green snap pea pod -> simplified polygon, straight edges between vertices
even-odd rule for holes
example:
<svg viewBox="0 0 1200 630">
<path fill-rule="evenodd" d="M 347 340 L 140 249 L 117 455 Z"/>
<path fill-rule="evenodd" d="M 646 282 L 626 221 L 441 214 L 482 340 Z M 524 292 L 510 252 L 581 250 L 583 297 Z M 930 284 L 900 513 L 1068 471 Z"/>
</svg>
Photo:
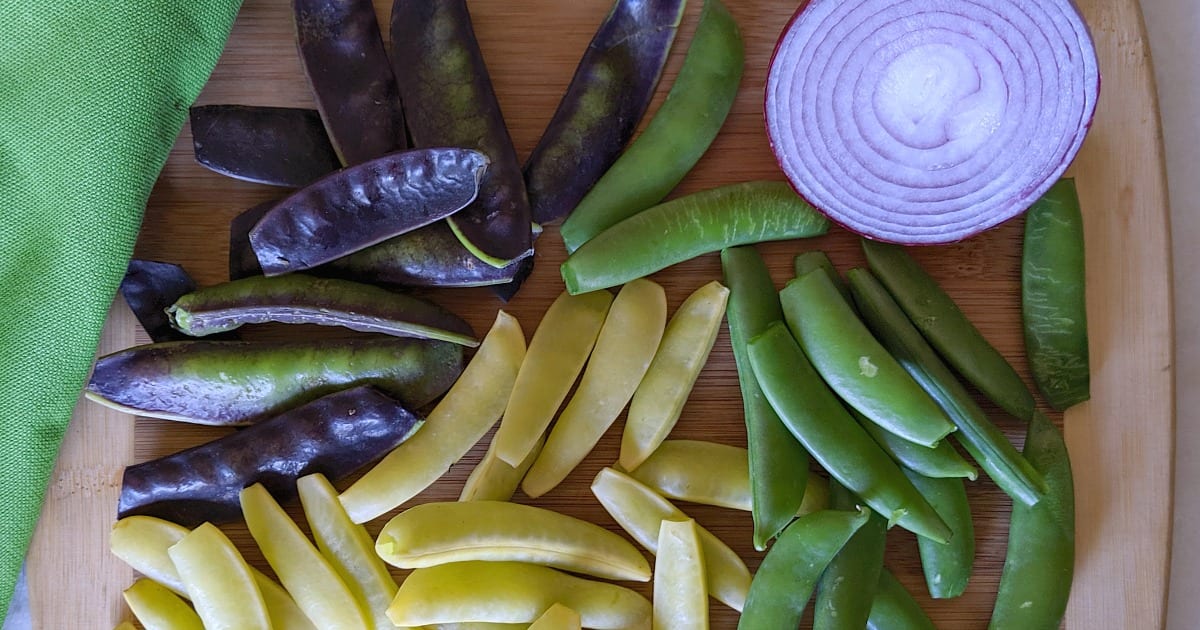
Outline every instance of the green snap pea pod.
<svg viewBox="0 0 1200 630">
<path fill-rule="evenodd" d="M 934 479 L 906 470 L 905 474 L 948 525 L 953 533 L 950 541 L 945 544 L 933 543 L 924 539 L 918 539 L 918 547 L 929 593 L 935 599 L 959 597 L 966 589 L 973 567 L 975 555 L 975 540 L 973 523 L 965 486 L 961 479 Z"/>
<path fill-rule="evenodd" d="M 835 286 L 845 299 L 847 303 L 853 305 L 848 286 L 839 274 L 827 254 L 818 250 L 800 253 L 794 259 L 794 273 L 796 278 L 818 269 L 823 270 L 830 278 Z"/>
<path fill-rule="evenodd" d="M 721 253 L 724 282 L 730 290 L 726 314 L 742 399 L 748 441 L 749 471 L 754 528 L 753 543 L 760 552 L 793 519 L 804 498 L 808 477 L 808 455 L 801 444 L 792 436 L 763 394 L 749 362 L 747 347 L 749 340 L 764 330 L 769 323 L 783 319 L 776 289 L 763 259 L 752 246 L 723 249 Z"/>
<path fill-rule="evenodd" d="M 229 177 L 262 184 L 293 188 L 300 188 L 341 167 L 339 160 L 322 125 L 319 112 L 309 109 L 231 105 L 192 106 L 189 111 L 195 158 L 200 165 Z"/>
<path fill-rule="evenodd" d="M 865 321 L 889 350 L 937 402 L 959 428 L 955 435 L 968 452 L 995 483 L 1017 502 L 1031 505 L 1037 502 L 1045 488 L 1042 476 L 1013 446 L 998 428 L 993 424 L 968 392 L 916 328 L 882 284 L 867 269 L 852 269 L 848 274 L 852 292 Z"/>
<path fill-rule="evenodd" d="M 797 627 L 813 591 L 823 571 L 854 534 L 867 523 L 869 516 L 866 510 L 851 512 L 835 510 L 823 510 L 799 518 L 785 529 L 765 556 L 752 581 L 746 603 L 738 624 L 738 630 L 773 630 Z"/>
<path fill-rule="evenodd" d="M 974 480 L 978 477 L 978 471 L 958 453 L 949 441 L 943 440 L 934 448 L 926 447 L 901 438 L 889 432 L 870 421 L 853 409 L 849 409 L 850 413 L 881 447 L 886 452 L 903 468 L 917 472 L 927 477 L 938 478 L 966 478 Z"/>
<path fill-rule="evenodd" d="M 232 330 L 246 324 L 272 322 L 342 326 L 356 331 L 380 333 L 396 336 L 437 339 L 473 347 L 479 345 L 470 326 L 459 317 L 432 302 L 369 285 L 345 280 L 315 278 L 301 273 L 275 277 L 253 276 L 202 289 L 180 297 L 167 311 L 173 325 L 189 335 L 200 336 Z"/>
<path fill-rule="evenodd" d="M 1002 409 L 1020 419 L 1027 420 L 1034 411 L 1035 403 L 1031 393 L 1013 367 L 987 340 L 931 276 L 900 246 L 862 239 L 862 246 L 871 270 L 937 352 L 962 376 Z"/>
<path fill-rule="evenodd" d="M 1066 608 L 1073 576 L 1075 529 L 1073 478 L 1067 450 L 1061 433 L 1047 418 L 1035 412 L 1027 429 L 1024 454 L 1045 477 L 1048 489 L 1042 501 L 1031 507 L 1014 503 L 1009 532 L 1009 543 L 996 601 L 989 626 L 992 630 L 1058 628 Z"/>
<path fill-rule="evenodd" d="M 840 294 L 826 273 L 810 273 L 793 280 L 779 293 L 786 322 L 812 364 L 835 392 L 852 407 L 891 433 L 918 444 L 932 448 L 956 428 L 935 402 L 875 338 Z"/>
<path fill-rule="evenodd" d="M 1022 265 L 1022 311 L 1026 352 L 1034 381 L 1042 395 L 1053 408 L 1061 410 L 1090 398 L 1089 360 L 1086 319 L 1084 242 L 1081 210 L 1073 179 L 1062 179 L 1026 212 Z"/>
<path fill-rule="evenodd" d="M 744 66 L 744 47 L 735 19 L 720 0 L 705 0 L 702 12 L 683 64 L 666 99 L 643 131 L 582 199 L 560 229 L 567 252 L 572 252 L 608 228 L 660 202 L 694 166 L 715 138 L 731 108 L 737 93 Z"/>
<path fill-rule="evenodd" d="M 847 541 L 830 562 L 818 580 L 814 608 L 814 630 L 861 629 L 866 623 L 875 594 L 875 586 L 882 570 L 886 540 L 887 520 L 877 513 L 869 511 L 869 518 Z M 830 485 L 831 509 L 849 511 L 861 509 L 859 499 L 835 480 Z"/>
<path fill-rule="evenodd" d="M 793 434 L 830 475 L 857 495 L 872 509 L 888 518 L 889 525 L 897 524 L 914 533 L 939 541 L 947 541 L 950 535 L 949 529 L 911 483 L 902 474 L 899 468 L 855 421 L 817 373 L 783 323 L 777 321 L 748 344 L 750 363 L 767 399 Z"/>
<path fill-rule="evenodd" d="M 935 625 L 913 597 L 888 569 L 884 568 L 880 576 L 875 596 L 866 625 L 867 630 L 936 630 Z"/>
<path fill-rule="evenodd" d="M 415 410 L 444 394 L 463 370 L 463 346 L 441 341 L 386 337 L 353 339 L 316 339 L 278 343 L 198 340 L 150 344 L 121 351 L 98 358 L 84 396 L 95 402 L 134 414 L 202 424 L 223 425 L 249 424 L 334 391 L 362 384 L 373 384 Z"/>
<path fill-rule="evenodd" d="M 701 255 L 730 247 L 766 241 L 817 236 L 827 231 L 830 222 L 805 202 L 785 183 L 757 181 L 725 186 L 678 198 L 648 209 L 605 230 L 569 256 L 560 270 L 568 290 L 574 294 L 615 286 Z"/>
</svg>

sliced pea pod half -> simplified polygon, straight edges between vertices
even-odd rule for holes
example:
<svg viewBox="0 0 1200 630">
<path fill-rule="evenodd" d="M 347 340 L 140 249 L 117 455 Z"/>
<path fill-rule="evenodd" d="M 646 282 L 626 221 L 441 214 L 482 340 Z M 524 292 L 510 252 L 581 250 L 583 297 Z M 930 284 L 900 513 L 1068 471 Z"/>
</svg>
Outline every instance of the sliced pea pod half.
<svg viewBox="0 0 1200 630">
<path fill-rule="evenodd" d="M 195 158 L 204 167 L 233 178 L 262 184 L 292 188 L 301 188 L 342 166 L 322 125 L 319 112 L 309 109 L 228 105 L 193 106 L 189 111 Z"/>
<path fill-rule="evenodd" d="M 180 297 L 167 311 L 173 325 L 190 336 L 201 336 L 232 330 L 246 324 L 272 322 L 342 326 L 356 331 L 441 340 L 473 347 L 479 345 L 470 326 L 460 318 L 432 302 L 362 283 L 336 279 L 322 279 L 300 274 L 274 277 L 253 276 L 206 288 Z"/>
</svg>

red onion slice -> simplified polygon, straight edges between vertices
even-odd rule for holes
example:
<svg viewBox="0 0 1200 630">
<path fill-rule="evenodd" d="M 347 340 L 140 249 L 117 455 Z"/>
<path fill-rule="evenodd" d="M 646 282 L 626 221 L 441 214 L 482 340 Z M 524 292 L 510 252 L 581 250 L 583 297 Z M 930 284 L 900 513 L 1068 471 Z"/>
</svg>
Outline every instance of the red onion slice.
<svg viewBox="0 0 1200 630">
<path fill-rule="evenodd" d="M 1022 213 L 1063 174 L 1083 142 L 1095 109 L 1100 80 L 1094 46 L 1085 24 L 1070 0 L 811 0 L 798 11 L 778 42 L 767 80 L 765 110 L 767 132 L 780 166 L 800 195 L 846 228 L 873 239 L 906 244 L 933 244 L 960 241 Z"/>
</svg>

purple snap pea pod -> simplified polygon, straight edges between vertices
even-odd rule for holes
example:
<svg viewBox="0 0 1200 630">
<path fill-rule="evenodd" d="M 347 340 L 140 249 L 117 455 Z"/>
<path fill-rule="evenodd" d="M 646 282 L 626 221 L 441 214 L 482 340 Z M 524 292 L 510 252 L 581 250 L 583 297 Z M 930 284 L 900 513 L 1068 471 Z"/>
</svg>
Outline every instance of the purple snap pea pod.
<svg viewBox="0 0 1200 630">
<path fill-rule="evenodd" d="M 310 268 L 439 220 L 459 211 L 475 199 L 489 161 L 483 153 L 469 149 L 451 148 L 431 148 L 397 152 L 335 172 L 294 193 L 266 212 L 250 231 L 249 239 L 265 275 L 276 275 Z"/>
<path fill-rule="evenodd" d="M 190 108 L 190 116 L 195 158 L 199 164 L 214 171 L 237 179 L 269 185 L 293 188 L 302 187 L 341 166 L 317 112 L 309 109 L 231 105 L 207 105 Z"/>
<path fill-rule="evenodd" d="M 263 271 L 250 242 L 249 233 L 262 217 L 281 200 L 276 199 L 259 204 L 238 214 L 230 223 L 230 235 L 228 251 L 229 261 L 229 274 L 231 281 L 255 275 L 262 275 Z"/>
<path fill-rule="evenodd" d="M 187 272 L 179 265 L 163 262 L 138 259 L 131 259 L 119 288 L 121 295 L 152 341 L 159 342 L 185 339 L 189 337 L 172 326 L 165 310 L 179 298 L 196 290 L 196 284 Z M 235 333 L 225 333 L 223 337 L 229 339 L 237 338 Z"/>
<path fill-rule="evenodd" d="M 617 158 L 632 136 L 652 99 L 681 20 L 686 0 L 617 0 L 591 41 L 558 108 L 524 167 L 524 171 L 533 220 L 540 223 L 557 221 L 568 215 L 592 186 Z"/>
<path fill-rule="evenodd" d="M 151 515 L 191 527 L 205 521 L 232 521 L 241 517 L 239 494 L 244 487 L 260 481 L 279 501 L 296 496 L 296 479 L 309 474 L 322 473 L 332 481 L 343 478 L 389 452 L 420 428 L 422 421 L 399 402 L 369 385 L 338 391 L 268 419 L 256 425 L 174 454 L 125 468 L 118 508 L 118 516 Z"/>
<path fill-rule="evenodd" d="M 394 76 L 388 63 L 372 0 L 292 0 L 296 37 L 299 54 L 319 109 L 321 118 L 342 164 L 351 165 L 373 159 L 390 152 L 407 148 L 404 119 Z"/>
<path fill-rule="evenodd" d="M 391 16 L 392 65 L 406 113 L 408 127 L 415 146 L 462 146 L 476 148 L 488 156 L 492 163 L 484 177 L 477 201 L 450 218 L 450 225 L 466 248 L 493 267 L 503 266 L 532 252 L 531 215 L 521 169 L 477 42 L 465 0 L 395 0 Z"/>
</svg>

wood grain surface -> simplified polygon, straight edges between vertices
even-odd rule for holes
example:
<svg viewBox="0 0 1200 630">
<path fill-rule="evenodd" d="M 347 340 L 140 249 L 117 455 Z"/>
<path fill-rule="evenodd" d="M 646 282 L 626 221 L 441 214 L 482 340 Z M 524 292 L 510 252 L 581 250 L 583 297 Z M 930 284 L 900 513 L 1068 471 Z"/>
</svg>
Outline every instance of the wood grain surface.
<svg viewBox="0 0 1200 630">
<path fill-rule="evenodd" d="M 1097 42 L 1104 82 L 1094 127 L 1073 169 L 1085 209 L 1093 400 L 1069 412 L 1064 421 L 1078 488 L 1078 531 L 1076 581 L 1066 621 L 1066 628 L 1155 628 L 1163 626 L 1169 551 L 1174 414 L 1169 231 L 1160 130 L 1151 68 L 1137 0 L 1079 0 Z M 211 439 L 221 430 L 143 419 L 134 424 L 93 404 L 82 404 L 75 415 L 29 564 L 35 628 L 109 627 L 129 616 L 119 595 L 132 576 L 114 566 L 105 543 L 113 518 L 120 467 Z M 608 9 L 609 0 L 470 0 L 476 31 L 519 156 L 527 156 L 553 111 L 588 40 Z M 183 264 L 204 286 L 226 280 L 228 220 L 244 209 L 283 194 L 281 190 L 234 181 L 201 169 L 192 158 L 190 131 L 185 128 L 151 197 L 136 255 Z M 747 69 L 732 115 L 711 149 L 673 195 L 750 179 L 779 179 L 761 124 L 762 91 L 772 45 L 796 6 L 791 2 L 727 0 L 741 27 L 747 50 Z M 1027 376 L 1019 318 L 1020 218 L 969 241 L 915 252 L 989 338 Z M 284 0 L 247 0 L 219 65 L 198 103 L 313 106 L 293 44 L 289 3 Z M 983 628 L 988 618 L 1005 552 L 1009 501 L 991 482 L 980 480 L 970 490 L 979 543 L 975 575 L 964 597 L 934 602 L 925 595 L 914 539 L 898 528 L 890 533 L 887 562 L 942 628 Z M 536 273 L 514 301 L 505 306 L 484 288 L 428 293 L 484 333 L 501 306 L 516 316 L 530 336 L 547 306 L 563 288 L 556 271 L 565 254 L 553 226 L 538 243 Z M 727 334 L 723 331 L 673 436 L 745 444 L 740 398 Z M 616 459 L 621 421 L 561 487 L 534 502 L 617 528 L 591 495 L 587 486 L 596 472 Z M 841 269 L 864 264 L 854 236 L 838 230 L 820 239 L 760 245 L 780 286 L 789 277 L 792 254 L 815 248 L 825 249 Z M 751 547 L 749 514 L 681 503 L 683 509 L 741 553 L 753 570 L 762 558 Z M 711 254 L 657 274 L 672 311 L 693 289 L 721 276 L 718 258 Z M 416 502 L 454 498 L 487 444 L 486 439 Z M 692 0 L 651 112 L 658 106 L 678 69 L 702 2 Z M 102 352 L 147 340 L 120 306 L 114 310 Z M 242 525 L 224 527 L 252 561 L 266 568 Z M 714 602 L 713 627 L 734 628 L 737 614 Z M 1017 444 L 1023 427 L 985 406 Z M 296 332 L 277 326 L 258 329 L 264 337 Z M 386 24 L 390 2 L 376 1 L 380 22 Z M 375 533 L 386 520 L 381 518 L 368 526 Z"/>
</svg>

